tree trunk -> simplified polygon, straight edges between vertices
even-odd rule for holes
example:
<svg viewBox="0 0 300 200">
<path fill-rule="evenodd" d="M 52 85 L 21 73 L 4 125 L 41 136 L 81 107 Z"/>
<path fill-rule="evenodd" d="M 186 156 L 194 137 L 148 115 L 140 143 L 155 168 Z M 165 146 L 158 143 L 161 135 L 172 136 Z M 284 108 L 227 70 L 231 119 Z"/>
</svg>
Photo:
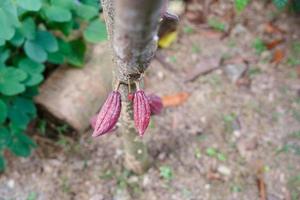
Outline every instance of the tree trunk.
<svg viewBox="0 0 300 200">
<path fill-rule="evenodd" d="M 112 48 L 116 65 L 115 75 L 115 79 L 121 83 L 120 90 L 122 97 L 121 128 L 121 133 L 123 140 L 125 155 L 125 166 L 136 173 L 140 174 L 145 172 L 149 166 L 150 160 L 148 153 L 147 148 L 138 134 L 134 126 L 132 102 L 128 100 L 128 95 L 129 91 L 128 87 L 130 84 L 132 91 L 130 92 L 135 92 L 134 81 L 140 81 L 144 72 L 152 59 L 157 48 L 157 32 L 161 11 L 163 4 L 163 0 L 102 0 L 102 5 L 108 33 Z"/>
</svg>

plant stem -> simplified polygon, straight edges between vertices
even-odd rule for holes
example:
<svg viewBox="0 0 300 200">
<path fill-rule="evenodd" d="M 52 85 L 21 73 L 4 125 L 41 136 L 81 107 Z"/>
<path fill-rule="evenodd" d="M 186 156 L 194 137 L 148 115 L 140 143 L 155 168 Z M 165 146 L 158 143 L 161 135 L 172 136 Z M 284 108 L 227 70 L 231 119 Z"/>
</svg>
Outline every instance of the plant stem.
<svg viewBox="0 0 300 200">
<path fill-rule="evenodd" d="M 110 41 L 114 52 L 114 60 L 117 65 L 116 72 L 116 79 L 122 83 L 120 86 L 119 90 L 122 96 L 121 129 L 123 140 L 125 155 L 125 166 L 134 172 L 140 174 L 146 171 L 150 163 L 150 159 L 147 148 L 138 134 L 134 126 L 132 102 L 128 100 L 128 84 L 131 84 L 131 92 L 135 92 L 136 88 L 134 82 L 139 80 L 151 61 L 157 48 L 157 44 L 154 38 L 157 34 L 158 26 L 163 0 L 102 0 L 103 10 Z"/>
</svg>

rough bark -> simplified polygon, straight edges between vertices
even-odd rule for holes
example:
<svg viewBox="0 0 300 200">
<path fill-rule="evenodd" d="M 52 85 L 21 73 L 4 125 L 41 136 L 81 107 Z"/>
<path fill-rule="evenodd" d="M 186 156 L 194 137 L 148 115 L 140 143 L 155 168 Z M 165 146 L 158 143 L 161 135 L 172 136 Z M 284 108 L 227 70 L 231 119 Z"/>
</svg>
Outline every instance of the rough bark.
<svg viewBox="0 0 300 200">
<path fill-rule="evenodd" d="M 140 174 L 144 172 L 149 165 L 150 159 L 145 145 L 135 129 L 133 119 L 133 111 L 132 102 L 128 101 L 128 85 L 131 85 L 132 92 L 136 91 L 133 82 L 140 79 L 152 59 L 157 48 L 157 43 L 156 38 L 161 10 L 162 8 L 163 0 L 102 0 L 102 5 L 107 28 L 113 50 L 114 60 L 116 64 L 115 78 L 122 83 L 120 87 L 122 98 L 121 127 L 121 133 L 124 142 L 125 160 L 125 166 L 129 169 Z"/>
</svg>

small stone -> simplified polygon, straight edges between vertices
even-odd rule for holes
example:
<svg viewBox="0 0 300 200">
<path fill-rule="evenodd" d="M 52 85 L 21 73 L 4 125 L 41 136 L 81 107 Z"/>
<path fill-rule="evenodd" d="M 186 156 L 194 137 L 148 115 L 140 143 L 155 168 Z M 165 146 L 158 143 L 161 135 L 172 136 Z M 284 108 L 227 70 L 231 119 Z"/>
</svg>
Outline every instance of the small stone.
<svg viewBox="0 0 300 200">
<path fill-rule="evenodd" d="M 8 180 L 7 185 L 9 188 L 14 188 L 15 184 L 15 181 L 13 179 L 9 179 L 11 180 Z"/>
<path fill-rule="evenodd" d="M 103 200 L 104 199 L 103 195 L 99 194 L 95 194 L 97 195 L 93 195 L 90 199 L 91 200 Z"/>
<path fill-rule="evenodd" d="M 128 179 L 128 183 L 137 183 L 139 180 L 137 176 L 132 176 Z"/>
<path fill-rule="evenodd" d="M 209 190 L 211 186 L 209 185 L 211 184 L 206 184 L 205 187 L 206 190 Z"/>
<path fill-rule="evenodd" d="M 226 176 L 230 176 L 231 172 L 231 171 L 228 167 L 224 165 L 220 165 L 219 167 L 218 165 L 217 171 L 221 174 Z"/>
<path fill-rule="evenodd" d="M 161 71 L 160 70 L 157 74 L 158 78 L 161 80 L 163 80 L 165 78 L 165 74 Z"/>
<path fill-rule="evenodd" d="M 243 74 L 247 68 L 245 64 L 230 64 L 226 66 L 225 67 L 225 73 L 229 79 L 233 82 L 236 82 Z"/>
<path fill-rule="evenodd" d="M 150 179 L 148 175 L 144 175 L 143 180 L 143 185 L 144 187 L 148 185 L 149 185 L 150 181 Z"/>
</svg>

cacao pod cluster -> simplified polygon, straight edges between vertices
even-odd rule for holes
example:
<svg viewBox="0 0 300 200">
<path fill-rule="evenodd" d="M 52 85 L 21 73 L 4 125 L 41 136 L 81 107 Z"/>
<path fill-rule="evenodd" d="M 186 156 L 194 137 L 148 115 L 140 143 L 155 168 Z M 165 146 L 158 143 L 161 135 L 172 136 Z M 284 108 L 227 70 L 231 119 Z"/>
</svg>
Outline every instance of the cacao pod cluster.
<svg viewBox="0 0 300 200">
<path fill-rule="evenodd" d="M 139 89 L 133 94 L 129 94 L 128 99 L 133 102 L 134 123 L 137 130 L 140 136 L 143 136 L 149 124 L 150 120 L 150 115 L 158 114 L 162 111 L 163 106 L 161 98 L 154 94 L 146 95 L 144 91 Z M 113 131 L 120 116 L 121 110 L 121 94 L 116 90 L 111 92 L 106 100 L 97 116 L 94 116 L 91 120 L 91 125 L 94 130 L 92 136 L 97 137 Z"/>
</svg>

